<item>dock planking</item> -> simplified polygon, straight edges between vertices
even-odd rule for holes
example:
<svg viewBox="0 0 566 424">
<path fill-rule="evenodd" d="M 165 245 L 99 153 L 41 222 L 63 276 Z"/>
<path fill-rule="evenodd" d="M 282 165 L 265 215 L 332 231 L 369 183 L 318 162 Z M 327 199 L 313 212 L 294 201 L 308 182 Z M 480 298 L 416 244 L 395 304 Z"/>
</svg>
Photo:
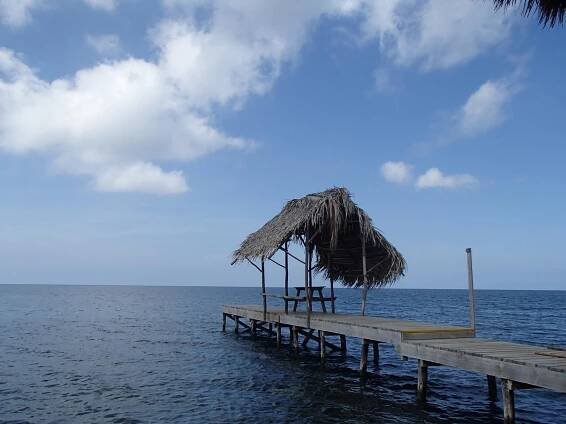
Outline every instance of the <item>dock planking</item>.
<svg viewBox="0 0 566 424">
<path fill-rule="evenodd" d="M 418 365 L 417 399 L 426 400 L 428 368 L 434 366 L 447 366 L 487 375 L 490 399 L 495 397 L 495 377 L 501 379 L 506 423 L 514 422 L 514 389 L 543 388 L 566 393 L 566 356 L 564 350 L 531 345 L 476 338 L 474 328 L 451 326 L 442 326 L 426 323 L 372 316 L 337 313 L 311 312 L 310 316 L 305 312 L 287 312 L 283 309 L 264 309 L 262 305 L 223 305 L 223 315 L 233 319 L 245 318 L 253 322 L 263 322 L 275 325 L 279 333 L 282 327 L 289 327 L 293 344 L 298 348 L 298 341 L 293 341 L 301 334 L 305 336 L 304 345 L 309 341 L 308 334 L 318 331 L 319 336 L 310 338 L 318 342 L 321 350 L 321 358 L 325 358 L 325 348 L 332 345 L 326 341 L 325 334 L 340 336 L 342 349 L 345 352 L 345 336 L 361 338 L 363 345 L 360 371 L 364 374 L 367 368 L 368 347 L 370 342 L 376 346 L 380 343 L 388 343 L 393 345 L 401 357 L 417 359 Z"/>
</svg>

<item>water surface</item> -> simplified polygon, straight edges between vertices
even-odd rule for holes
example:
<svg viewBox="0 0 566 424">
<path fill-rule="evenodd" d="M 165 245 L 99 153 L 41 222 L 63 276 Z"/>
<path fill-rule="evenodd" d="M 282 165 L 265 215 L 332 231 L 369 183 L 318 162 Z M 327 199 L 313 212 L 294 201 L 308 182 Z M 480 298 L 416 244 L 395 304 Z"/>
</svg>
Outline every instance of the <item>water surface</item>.
<svg viewBox="0 0 566 424">
<path fill-rule="evenodd" d="M 391 346 L 383 346 L 379 370 L 370 363 L 368 382 L 362 386 L 358 377 L 359 342 L 349 338 L 348 356 L 330 355 L 325 368 L 320 365 L 317 349 L 295 355 L 286 347 L 276 350 L 273 340 L 234 335 L 230 320 L 227 333 L 221 332 L 221 304 L 226 303 L 260 303 L 259 289 L 251 288 L 93 286 L 25 286 L 5 285 L 0 288 L 0 422 L 94 422 L 123 423 L 146 422 L 255 422 L 502 423 L 501 403 L 488 401 L 485 376 L 442 367 L 429 369 L 430 390 L 426 406 L 415 403 L 416 365 L 414 361 L 402 362 Z M 566 345 L 566 292 L 534 291 L 477 291 L 479 336 L 527 343 Z M 370 291 L 369 314 L 459 325 L 467 323 L 467 292 L 458 290 L 385 290 Z M 520 422 L 566 423 L 566 395 L 537 389 L 516 392 L 516 410 Z M 357 312 L 359 308 L 359 292 L 347 289 L 338 289 L 338 310 Z"/>
</svg>

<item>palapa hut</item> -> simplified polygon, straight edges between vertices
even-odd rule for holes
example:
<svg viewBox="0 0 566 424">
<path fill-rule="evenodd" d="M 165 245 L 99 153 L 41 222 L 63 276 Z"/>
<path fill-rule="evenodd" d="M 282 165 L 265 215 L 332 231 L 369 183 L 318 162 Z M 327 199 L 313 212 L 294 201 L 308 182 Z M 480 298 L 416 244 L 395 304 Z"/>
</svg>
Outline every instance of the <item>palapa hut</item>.
<svg viewBox="0 0 566 424">
<path fill-rule="evenodd" d="M 265 263 L 269 260 L 285 269 L 285 309 L 288 313 L 288 301 L 305 301 L 309 315 L 312 310 L 312 275 L 313 271 L 322 273 L 331 282 L 331 292 L 332 312 L 335 312 L 334 303 L 334 282 L 337 281 L 346 286 L 362 288 L 362 313 L 364 315 L 367 291 L 370 287 L 379 287 L 392 283 L 404 274 L 406 264 L 404 258 L 373 225 L 370 217 L 352 201 L 350 193 L 344 188 L 333 188 L 323 192 L 310 194 L 302 198 L 289 201 L 280 212 L 257 231 L 249 235 L 234 253 L 232 264 L 239 262 L 248 261 L 261 272 L 264 315 L 266 311 L 266 297 L 265 284 L 266 280 Z M 305 265 L 305 298 L 289 296 L 289 279 L 288 264 L 289 256 Z M 289 252 L 289 242 L 300 243 L 305 249 L 305 260 L 300 259 Z M 284 255 L 284 265 L 272 258 L 280 250 Z M 254 262 L 260 260 L 259 265 Z"/>
</svg>

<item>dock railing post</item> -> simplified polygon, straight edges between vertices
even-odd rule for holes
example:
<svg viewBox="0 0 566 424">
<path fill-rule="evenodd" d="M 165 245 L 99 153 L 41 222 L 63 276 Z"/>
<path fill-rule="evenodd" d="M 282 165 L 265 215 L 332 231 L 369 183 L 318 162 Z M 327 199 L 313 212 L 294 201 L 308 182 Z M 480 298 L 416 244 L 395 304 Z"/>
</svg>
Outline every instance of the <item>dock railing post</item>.
<svg viewBox="0 0 566 424">
<path fill-rule="evenodd" d="M 468 277 L 469 311 L 469 315 L 470 327 L 475 330 L 476 326 L 475 305 L 475 299 L 474 286 L 473 275 L 472 252 L 472 248 L 466 248 L 467 258 Z"/>
</svg>

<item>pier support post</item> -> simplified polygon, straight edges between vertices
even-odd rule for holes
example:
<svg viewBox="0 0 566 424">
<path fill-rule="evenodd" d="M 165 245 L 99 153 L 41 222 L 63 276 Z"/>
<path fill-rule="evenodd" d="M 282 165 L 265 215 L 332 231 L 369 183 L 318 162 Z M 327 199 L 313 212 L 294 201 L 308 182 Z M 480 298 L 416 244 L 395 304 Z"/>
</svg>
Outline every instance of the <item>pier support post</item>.
<svg viewBox="0 0 566 424">
<path fill-rule="evenodd" d="M 502 386 L 503 401 L 504 417 L 504 424 L 511 424 L 515 423 L 515 413 L 514 390 L 513 383 L 511 380 L 503 379 L 501 380 Z"/>
<path fill-rule="evenodd" d="M 418 371 L 417 394 L 417 400 L 421 402 L 425 402 L 426 400 L 428 381 L 428 364 L 426 361 L 419 359 L 418 362 Z"/>
<path fill-rule="evenodd" d="M 235 315 L 234 317 L 235 321 L 235 327 L 234 331 L 237 335 L 239 332 L 239 316 Z"/>
<path fill-rule="evenodd" d="M 277 348 L 280 348 L 281 344 L 281 325 L 280 323 L 276 323 L 276 342 Z"/>
<path fill-rule="evenodd" d="M 255 338 L 257 331 L 257 321 L 252 319 L 251 321 L 250 319 L 251 327 L 251 333 Z"/>
<path fill-rule="evenodd" d="M 324 363 L 325 357 L 325 332 L 321 330 L 319 330 L 319 341 L 320 353 L 321 361 L 323 361 Z"/>
<path fill-rule="evenodd" d="M 347 352 L 347 348 L 346 337 L 345 335 L 340 335 L 340 342 L 341 352 L 345 354 Z"/>
<path fill-rule="evenodd" d="M 293 326 L 291 330 L 292 334 L 292 344 L 295 351 L 298 351 L 299 347 L 298 335 L 299 333 L 298 327 L 294 326 Z"/>
<path fill-rule="evenodd" d="M 225 332 L 226 330 L 226 319 L 227 321 L 226 313 L 223 313 L 223 320 L 222 331 Z"/>
<path fill-rule="evenodd" d="M 488 394 L 489 400 L 493 401 L 497 401 L 497 390 L 496 379 L 494 376 L 488 375 L 487 376 L 488 390 Z"/>
<path fill-rule="evenodd" d="M 360 367 L 360 374 L 365 377 L 367 370 L 367 363 L 369 346 L 369 342 L 367 339 L 363 339 L 362 344 L 361 354 Z"/>
<path fill-rule="evenodd" d="M 378 365 L 379 363 L 379 342 L 373 342 L 372 346 L 373 354 L 373 360 L 374 364 Z"/>
</svg>

